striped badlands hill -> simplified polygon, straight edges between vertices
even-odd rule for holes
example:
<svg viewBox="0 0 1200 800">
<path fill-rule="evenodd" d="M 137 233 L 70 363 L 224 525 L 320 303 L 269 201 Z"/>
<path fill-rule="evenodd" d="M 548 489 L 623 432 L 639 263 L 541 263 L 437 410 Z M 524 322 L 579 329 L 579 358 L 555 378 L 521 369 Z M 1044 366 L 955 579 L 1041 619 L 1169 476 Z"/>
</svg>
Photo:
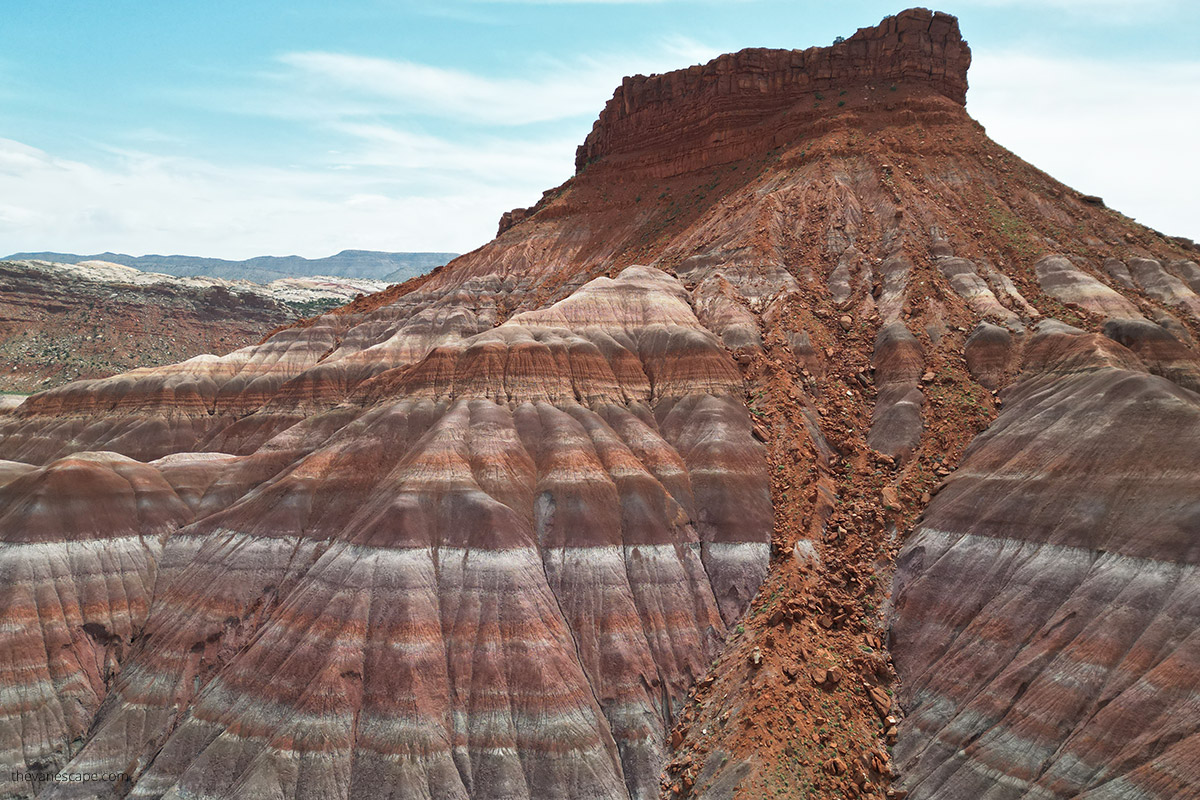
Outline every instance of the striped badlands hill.
<svg viewBox="0 0 1200 800">
<path fill-rule="evenodd" d="M 1151 374 L 1133 353 L 1098 334 L 1046 323 L 1028 337 L 1024 378 L 1006 393 L 1010 405 L 975 443 L 930 506 L 899 560 L 892 649 L 911 706 L 897 750 L 916 795 L 935 797 L 1084 797 L 1088 798 L 1191 797 L 1200 789 L 1200 739 L 1195 715 L 1200 651 L 1200 395 Z"/>
<path fill-rule="evenodd" d="M 278 332 L 258 346 L 43 391 L 0 419 L 0 797 L 60 798 L 716 798 L 807 797 L 1168 798 L 1200 796 L 1200 602 L 1195 571 L 1200 551 L 1200 274 L 1194 245 L 1149 230 L 1056 182 L 993 143 L 963 109 L 970 54 L 952 17 L 913 9 L 822 50 L 744 51 L 672 74 L 626 79 L 578 152 L 578 174 L 532 207 L 506 213 L 498 239 L 428 275 Z"/>
<path fill-rule="evenodd" d="M 619 796 L 656 790 L 672 706 L 706 670 L 729 624 L 741 614 L 766 570 L 771 514 L 763 446 L 753 439 L 734 361 L 698 322 L 678 281 L 658 270 L 630 267 L 615 280 L 599 277 L 563 301 L 470 336 L 443 336 L 415 362 L 356 382 L 352 400 L 329 402 L 300 421 L 273 409 L 243 419 L 222 435 L 237 454 L 180 453 L 145 463 L 111 452 L 56 457 L 43 467 L 14 467 L 4 488 L 6 648 L 5 762 L 53 761 L 87 773 L 124 772 L 134 797 L 177 791 L 216 796 L 375 796 L 384 785 L 397 796 Z M 157 449 L 191 449 L 215 416 L 203 391 L 224 376 L 214 368 L 187 383 L 158 371 L 129 381 L 109 416 L 139 419 L 103 434 Z M 288 392 L 289 354 L 318 339 L 316 326 L 304 329 L 278 359 L 261 347 L 262 366 L 243 366 L 242 402 L 269 394 L 254 385 L 275 381 L 276 395 Z M 101 418 L 76 407 L 22 418 L 21 432 L 53 419 Z M 97 390 L 62 402 L 100 400 Z M 157 398 L 142 387 L 162 379 Z"/>
</svg>

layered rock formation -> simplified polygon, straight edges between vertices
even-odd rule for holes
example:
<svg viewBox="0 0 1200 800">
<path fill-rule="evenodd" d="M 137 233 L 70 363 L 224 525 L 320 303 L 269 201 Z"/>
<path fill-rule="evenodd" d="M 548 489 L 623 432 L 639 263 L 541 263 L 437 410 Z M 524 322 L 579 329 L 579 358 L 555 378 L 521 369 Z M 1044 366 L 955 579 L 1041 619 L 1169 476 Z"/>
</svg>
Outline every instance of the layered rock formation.
<svg viewBox="0 0 1200 800">
<path fill-rule="evenodd" d="M 411 367 L 390 369 L 359 385 L 355 409 L 331 408 L 283 431 L 247 455 L 180 454 L 143 464 L 109 454 L 144 470 L 176 514 L 169 539 L 148 520 L 127 523 L 140 547 L 154 541 L 155 610 L 122 627 L 111 624 L 111 602 L 98 597 L 95 612 L 122 649 L 139 641 L 108 685 L 80 700 L 64 692 L 7 709 L 15 731 L 68 701 L 82 715 L 72 723 L 7 742 L 10 763 L 72 759 L 73 768 L 99 773 L 125 770 L 135 797 L 171 791 L 225 796 L 374 794 L 384 784 L 399 796 L 510 795 L 537 797 L 655 795 L 672 706 L 706 669 L 728 624 L 740 615 L 766 570 L 771 513 L 762 448 L 751 436 L 737 369 L 714 337 L 699 325 L 678 282 L 661 271 L 632 267 L 613 280 L 598 277 L 566 300 L 432 350 Z M 202 391 L 193 384 L 153 403 L 162 425 L 197 430 L 171 414 L 207 414 L 185 399 Z M 54 520 L 39 521 L 54 537 L 92 541 L 98 535 Z M 57 501 L 84 508 L 86 483 L 57 482 Z M 109 579 L 135 580 L 141 561 L 114 558 Z M 33 476 L 20 477 L 6 506 L 23 509 Z M 60 684 L 82 683 L 85 670 L 68 665 Z M 78 755 L 71 752 L 93 714 L 95 725 Z M 13 569 L 26 569 L 32 555 L 12 552 Z M 29 611 L 28 634 L 36 636 L 38 615 Z M 135 382 L 116 402 L 142 394 Z M 68 567 L 65 579 L 86 580 Z"/>
<path fill-rule="evenodd" d="M 73 265 L 90 262 L 102 262 L 129 267 L 145 272 L 185 277 L 205 276 L 230 281 L 246 281 L 262 284 L 312 278 L 343 278 L 352 281 L 380 281 L 396 283 L 418 276 L 446 263 L 459 254 L 446 252 L 389 252 L 358 250 L 345 250 L 328 257 L 309 259 L 298 256 L 261 256 L 243 260 L 232 260 L 180 255 L 154 255 L 136 256 L 108 252 L 90 255 L 82 255 L 50 252 L 20 253 L 7 256 L 5 260 L 21 261 L 34 260 Z"/>
<path fill-rule="evenodd" d="M 271 331 L 302 317 L 338 306 L 360 294 L 376 292 L 387 286 L 379 281 L 336 278 L 286 278 L 266 285 L 209 278 L 180 278 L 142 271 L 114 263 L 87 261 L 75 265 L 40 261 L 0 261 L 0 355 L 6 364 L 0 369 L 0 391 L 27 392 L 51 388 L 72 379 L 104 377 L 138 366 L 159 366 L 206 353 L 225 353 L 258 342 Z"/>
<path fill-rule="evenodd" d="M 898 565 L 892 652 L 904 681 L 909 717 L 895 752 L 915 797 L 1186 797 L 1200 789 L 1200 736 L 1193 711 L 1200 671 L 1200 586 L 1196 573 L 1200 550 L 1200 395 L 1148 373 L 1134 354 L 1101 335 L 1049 324 L 1028 342 L 1023 377 L 1006 393 L 1007 409 L 976 439 L 906 546 Z"/>
<path fill-rule="evenodd" d="M 962 107 L 969 53 L 952 18 L 915 9 L 824 50 L 745 53 L 622 86 L 583 147 L 580 174 L 504 224 L 498 239 L 427 276 L 278 332 L 257 346 L 42 392 L 0 418 L 0 514 L 5 580 L 0 743 L 5 771 L 110 775 L 108 783 L 10 782 L 8 796 L 618 798 L 819 796 L 1170 797 L 1196 795 L 1196 593 L 1191 590 L 1197 522 L 1196 253 L 1082 197 L 992 143 Z"/>
<path fill-rule="evenodd" d="M 575 156 L 577 172 L 598 159 L 649 153 L 676 156 L 687 154 L 700 159 L 690 167 L 728 162 L 762 149 L 763 141 L 782 145 L 795 131 L 790 127 L 805 117 L 812 103 L 823 101 L 825 92 L 849 94 L 895 91 L 899 83 L 913 83 L 965 105 L 970 50 L 961 38 L 955 17 L 913 9 L 889 18 L 877 27 L 865 28 L 831 47 L 792 50 L 746 49 L 688 69 L 649 77 L 639 75 L 624 79 Z M 692 143 L 691 149 L 665 146 L 671 140 Z"/>
</svg>

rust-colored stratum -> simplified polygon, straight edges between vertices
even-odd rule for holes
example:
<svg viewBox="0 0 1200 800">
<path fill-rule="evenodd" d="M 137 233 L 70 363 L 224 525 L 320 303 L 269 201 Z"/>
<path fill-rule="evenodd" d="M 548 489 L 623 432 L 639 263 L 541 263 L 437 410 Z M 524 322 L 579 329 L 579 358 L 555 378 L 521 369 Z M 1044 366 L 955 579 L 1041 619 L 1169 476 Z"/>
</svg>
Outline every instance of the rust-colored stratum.
<svg viewBox="0 0 1200 800">
<path fill-rule="evenodd" d="M 1196 245 L 1145 228 L 1040 172 L 992 142 L 964 110 L 970 53 L 954 18 L 917 8 L 824 49 L 738 52 L 673 74 L 626 79 L 580 149 L 578 174 L 530 208 L 506 215 L 499 238 L 422 279 L 279 332 L 255 347 L 46 390 L 0 418 L 0 797 L 63 798 L 902 798 L 1183 798 L 1200 796 L 1200 274 Z"/>
</svg>

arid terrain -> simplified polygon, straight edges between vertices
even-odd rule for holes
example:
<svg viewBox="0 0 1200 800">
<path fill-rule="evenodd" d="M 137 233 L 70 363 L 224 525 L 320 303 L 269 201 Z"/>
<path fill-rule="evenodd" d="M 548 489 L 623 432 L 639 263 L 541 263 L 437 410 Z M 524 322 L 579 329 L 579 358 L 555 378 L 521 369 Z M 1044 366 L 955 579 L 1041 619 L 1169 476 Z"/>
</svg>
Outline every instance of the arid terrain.
<svg viewBox="0 0 1200 800">
<path fill-rule="evenodd" d="M 39 392 L 0 420 L 0 796 L 182 798 L 986 798 L 1186 798 L 1200 795 L 1200 269 L 1196 244 L 1149 229 L 1045 174 L 993 142 L 964 109 L 971 54 L 954 17 L 914 8 L 823 49 L 743 51 L 669 74 L 626 78 L 577 152 L 577 174 L 529 208 L 506 213 L 496 240 L 430 273 L 276 332 L 258 345 Z M 61 771 L 112 776 L 94 783 L 6 781 L 8 773 Z"/>
<path fill-rule="evenodd" d="M 0 261 L 0 392 L 26 393 L 55 387 L 73 379 L 106 377 L 138 366 L 160 366 L 204 354 L 222 355 L 259 341 L 276 328 L 387 287 L 384 281 L 340 277 L 282 278 L 268 284 L 148 273 L 118 264 L 94 261 L 69 264 L 41 261 Z"/>
<path fill-rule="evenodd" d="M 279 280 L 330 277 L 397 283 L 422 274 L 449 261 L 459 254 L 448 252 L 389 252 L 358 250 L 345 250 L 329 257 L 309 259 L 297 256 L 260 256 L 240 261 L 180 255 L 156 255 L 134 256 L 110 252 L 88 255 L 49 252 L 12 254 L 4 260 L 36 260 L 70 264 L 98 261 L 131 267 L 141 271 L 185 277 L 209 277 L 232 281 L 249 281 L 266 285 Z"/>
</svg>

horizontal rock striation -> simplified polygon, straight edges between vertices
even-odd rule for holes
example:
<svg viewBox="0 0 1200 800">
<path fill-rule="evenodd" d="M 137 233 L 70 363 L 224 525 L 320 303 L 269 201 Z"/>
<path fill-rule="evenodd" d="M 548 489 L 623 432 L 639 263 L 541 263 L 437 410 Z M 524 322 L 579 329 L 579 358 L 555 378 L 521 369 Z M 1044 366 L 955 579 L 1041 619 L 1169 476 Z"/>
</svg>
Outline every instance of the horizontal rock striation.
<svg viewBox="0 0 1200 800">
<path fill-rule="evenodd" d="M 901 322 L 893 322 L 883 327 L 877 336 L 872 359 L 878 393 L 867 443 L 874 449 L 895 457 L 904 458 L 910 455 L 919 442 L 922 426 L 921 411 L 923 396 L 918 386 L 923 368 L 923 355 L 918 341 Z"/>
<path fill-rule="evenodd" d="M 153 600 L 159 561 L 167 537 L 191 515 L 170 485 L 154 467 L 113 453 L 80 453 L 44 467 L 0 470 L 0 610 L 4 623 L 0 670 L 0 761 L 15 770 L 55 771 L 66 764 L 92 727 L 93 717 L 145 625 Z"/>
<path fill-rule="evenodd" d="M 114 623 L 111 599 L 101 604 L 103 643 L 116 651 L 80 706 L 61 678 L 24 714 L 44 717 L 61 703 L 80 710 L 68 723 L 9 743 L 13 766 L 66 762 L 88 772 L 124 772 L 130 796 L 375 795 L 386 784 L 403 796 L 655 796 L 667 730 L 686 689 L 705 672 L 728 624 L 739 617 L 765 573 L 771 516 L 761 445 L 752 439 L 735 366 L 714 336 L 700 326 L 679 283 L 661 271 L 634 267 L 612 280 L 600 277 L 560 303 L 526 314 L 362 383 L 358 411 L 341 413 L 323 443 L 315 418 L 298 444 L 285 430 L 248 456 L 178 453 L 148 464 L 107 456 L 140 471 L 162 499 L 144 496 L 139 505 L 164 518 L 125 523 L 100 514 L 73 521 L 46 515 L 23 500 L 37 472 L 19 475 L 6 488 L 15 493 L 6 521 L 23 508 L 33 517 L 11 529 L 82 540 L 81 549 L 113 535 L 143 553 L 141 567 L 130 552 L 116 560 L 140 582 L 139 604 Z M 54 627 L 13 595 L 5 619 L 30 616 L 28 638 L 10 639 L 14 653 L 59 653 Z M 47 489 L 64 509 L 84 510 L 96 492 L 83 480 L 60 481 Z M 41 553 L 11 552 L 14 588 L 30 592 L 19 571 L 35 568 Z M 70 587 L 91 580 L 86 562 L 63 569 Z M 93 796 L 96 787 L 56 786 L 46 796 Z M 87 616 L 62 622 L 63 636 L 92 629 Z M 44 469 L 57 476 L 73 461 L 67 458 Z M 177 406 L 196 395 L 175 392 Z"/>
<path fill-rule="evenodd" d="M 772 130 L 754 137 L 753 144 L 730 130 L 746 128 L 777 118 L 814 94 L 869 87 L 886 93 L 895 84 L 904 83 L 931 90 L 960 105 L 965 104 L 970 49 L 962 39 L 955 17 L 913 8 L 860 31 L 831 47 L 790 50 L 748 49 L 718 57 L 708 63 L 660 75 L 627 77 L 608 102 L 576 156 L 577 172 L 598 159 L 636 152 L 671 149 L 683 141 L 695 145 L 694 163 L 720 163 L 748 144 L 760 146 L 779 131 Z"/>
<path fill-rule="evenodd" d="M 864 796 L 909 790 L 909 797 L 1175 797 L 1195 794 L 1194 578 L 1197 285 L 1194 251 L 1091 202 L 991 142 L 962 108 L 968 53 L 951 18 L 914 10 L 823 51 L 750 51 L 665 77 L 630 80 L 588 140 L 585 169 L 530 208 L 495 240 L 425 276 L 281 330 L 255 346 L 47 390 L 0 414 L 0 563 L 6 571 L 0 629 L 0 797 L 469 798 Z M 113 784 L 31 786 L 10 774 L 56 768 L 117 775 Z M 901 560 L 892 607 L 888 587 L 897 552 Z"/>
<path fill-rule="evenodd" d="M 1196 571 L 1200 556 L 1200 396 L 1144 372 L 1131 352 L 1095 334 L 1053 326 L 1030 343 L 1023 379 L 1008 391 L 1009 404 L 994 424 L 972 444 L 961 465 L 928 509 L 898 561 L 891 649 L 904 683 L 902 700 L 909 717 L 895 754 L 912 797 L 1057 798 L 1189 797 L 1200 783 L 1200 726 L 1191 710 L 1197 698 L 1194 677 L 1200 669 L 1200 594 Z"/>
</svg>

